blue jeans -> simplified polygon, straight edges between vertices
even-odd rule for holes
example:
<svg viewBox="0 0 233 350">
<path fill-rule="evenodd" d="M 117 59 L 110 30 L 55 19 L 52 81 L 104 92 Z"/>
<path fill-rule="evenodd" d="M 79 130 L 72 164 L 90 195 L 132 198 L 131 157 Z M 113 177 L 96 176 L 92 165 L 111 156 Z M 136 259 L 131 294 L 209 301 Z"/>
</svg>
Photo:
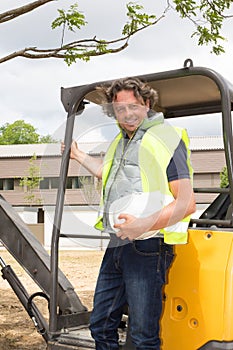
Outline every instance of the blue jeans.
<svg viewBox="0 0 233 350">
<path fill-rule="evenodd" d="M 147 350 L 151 349 L 156 350 L 160 350 L 160 340 L 159 335 L 160 329 L 159 325 L 162 309 L 162 301 L 163 287 L 166 281 L 166 272 L 173 259 L 173 246 L 165 244 L 162 238 L 152 238 L 145 240 L 141 240 L 130 242 L 124 245 L 120 244 L 112 248 L 107 247 L 102 263 L 96 287 L 94 302 L 94 307 L 91 315 L 90 326 L 91 333 L 96 345 L 96 350 L 114 350 L 119 349 L 118 340 L 118 334 L 117 330 L 121 319 L 124 307 L 127 303 L 129 309 L 130 323 L 130 333 L 133 344 L 137 350 Z"/>
</svg>

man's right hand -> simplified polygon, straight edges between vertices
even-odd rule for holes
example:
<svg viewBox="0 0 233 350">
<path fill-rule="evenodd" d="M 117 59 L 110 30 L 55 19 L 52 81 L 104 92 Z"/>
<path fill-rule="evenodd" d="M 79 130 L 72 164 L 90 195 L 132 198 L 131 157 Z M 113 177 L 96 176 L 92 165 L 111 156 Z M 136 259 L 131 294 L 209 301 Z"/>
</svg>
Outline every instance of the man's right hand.
<svg viewBox="0 0 233 350">
<path fill-rule="evenodd" d="M 93 157 L 80 150 L 76 141 L 74 140 L 73 139 L 70 149 L 70 159 L 74 159 L 75 160 L 83 166 L 92 174 L 101 180 L 102 176 L 103 159 Z M 61 153 L 63 153 L 65 149 L 65 145 L 64 142 L 61 142 Z"/>
<path fill-rule="evenodd" d="M 79 150 L 78 147 L 78 145 L 76 141 L 74 140 L 73 140 L 71 145 L 70 152 L 70 159 L 77 159 Z M 61 151 L 62 155 L 65 149 L 65 145 L 64 142 L 61 142 Z"/>
</svg>

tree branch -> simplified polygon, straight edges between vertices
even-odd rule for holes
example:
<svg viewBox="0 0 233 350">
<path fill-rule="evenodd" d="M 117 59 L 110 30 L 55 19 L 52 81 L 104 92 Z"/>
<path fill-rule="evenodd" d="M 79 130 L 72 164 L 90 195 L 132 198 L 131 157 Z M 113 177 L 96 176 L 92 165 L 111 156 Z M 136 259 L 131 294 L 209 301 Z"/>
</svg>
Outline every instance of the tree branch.
<svg viewBox="0 0 233 350">
<path fill-rule="evenodd" d="M 0 14 L 0 23 L 6 22 L 11 20 L 17 17 L 32 11 L 45 4 L 52 1 L 58 1 L 56 0 L 37 0 L 37 1 L 30 3 L 21 7 L 16 8 L 5 12 Z"/>
<path fill-rule="evenodd" d="M 0 58 L 0 64 L 13 59 L 17 57 L 22 57 L 32 59 L 56 58 L 65 59 L 66 61 L 73 62 L 77 59 L 88 60 L 92 57 L 112 53 L 116 53 L 121 51 L 127 48 L 129 40 L 132 36 L 148 27 L 156 24 L 165 17 L 165 14 L 168 9 L 166 9 L 161 16 L 152 23 L 140 27 L 133 31 L 128 35 L 113 40 L 107 41 L 98 39 L 95 37 L 88 39 L 83 39 L 65 44 L 60 47 L 48 49 L 42 49 L 35 47 L 27 47 L 18 51 L 16 51 L 4 57 Z M 118 47 L 114 46 L 119 43 Z M 49 1 L 54 1 L 52 0 L 46 0 Z"/>
<path fill-rule="evenodd" d="M 232 18 L 233 16 L 233 15 L 226 15 L 222 13 L 222 10 L 223 10 L 224 12 L 225 8 L 224 6 L 223 9 L 221 10 L 219 9 L 221 8 L 217 9 L 217 6 L 213 3 L 207 0 L 208 1 L 206 1 L 210 8 L 220 16 L 225 19 Z M 221 5 L 220 3 L 219 6 Z"/>
<path fill-rule="evenodd" d="M 51 49 L 39 49 L 35 47 L 30 47 L 14 52 L 9 55 L 0 58 L 0 64 L 18 57 L 22 57 L 31 59 L 54 58 L 66 59 L 70 55 L 72 55 L 68 53 L 69 50 L 76 49 L 80 51 L 76 55 L 79 59 L 79 55 L 84 57 L 81 59 L 87 59 L 91 57 L 103 55 L 109 53 L 116 53 L 121 51 L 125 49 L 129 44 L 126 42 L 116 48 L 109 48 L 105 51 L 98 51 L 96 45 L 87 45 L 81 44 L 77 45 L 77 42 L 72 42 L 64 46 Z"/>
</svg>

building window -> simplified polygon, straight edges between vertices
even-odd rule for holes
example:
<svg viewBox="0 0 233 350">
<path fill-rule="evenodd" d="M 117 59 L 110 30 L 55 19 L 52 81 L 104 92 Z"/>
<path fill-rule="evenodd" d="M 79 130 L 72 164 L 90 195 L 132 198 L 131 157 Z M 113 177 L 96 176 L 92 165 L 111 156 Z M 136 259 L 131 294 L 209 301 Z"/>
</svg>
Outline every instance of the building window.
<svg viewBox="0 0 233 350">
<path fill-rule="evenodd" d="M 80 188 L 84 188 L 86 186 L 94 185 L 94 177 L 92 176 L 82 176 L 79 178 Z"/>
<path fill-rule="evenodd" d="M 66 183 L 66 188 L 68 189 L 72 189 L 72 178 L 70 177 L 68 177 Z"/>
<path fill-rule="evenodd" d="M 14 179 L 12 178 L 8 178 L 10 179 L 0 179 L 0 190 L 14 190 Z"/>
<path fill-rule="evenodd" d="M 57 177 L 54 177 L 50 178 L 43 178 L 45 179 L 41 180 L 40 185 L 40 189 L 57 189 L 59 186 L 59 178 Z"/>
<path fill-rule="evenodd" d="M 38 209 L 37 218 L 37 222 L 40 223 L 44 223 L 44 210 L 41 208 Z"/>
<path fill-rule="evenodd" d="M 44 179 L 40 181 L 40 189 L 49 189 L 50 188 L 49 185 L 49 178 L 44 178 Z"/>
<path fill-rule="evenodd" d="M 52 178 L 50 179 L 51 189 L 57 189 L 59 186 L 59 178 Z"/>
<path fill-rule="evenodd" d="M 72 180 L 72 188 L 77 189 L 81 187 L 80 184 L 80 182 L 79 177 L 73 177 Z"/>
<path fill-rule="evenodd" d="M 67 179 L 66 188 L 69 189 L 77 189 L 81 187 L 79 177 L 68 177 Z"/>
<path fill-rule="evenodd" d="M 68 177 L 66 181 L 66 188 L 69 189 L 78 189 L 82 188 L 86 185 L 89 185 L 94 184 L 94 177 L 92 176 L 82 176 L 78 177 Z M 59 186 L 59 181 L 60 181 L 59 177 L 55 177 L 51 178 L 44 178 L 44 179 L 40 181 L 40 189 L 57 189 Z"/>
<path fill-rule="evenodd" d="M 92 176 L 81 176 L 77 177 L 69 177 L 67 178 L 66 187 L 68 189 L 80 189 L 84 187 L 86 185 L 93 185 L 94 183 L 94 177 Z"/>
</svg>

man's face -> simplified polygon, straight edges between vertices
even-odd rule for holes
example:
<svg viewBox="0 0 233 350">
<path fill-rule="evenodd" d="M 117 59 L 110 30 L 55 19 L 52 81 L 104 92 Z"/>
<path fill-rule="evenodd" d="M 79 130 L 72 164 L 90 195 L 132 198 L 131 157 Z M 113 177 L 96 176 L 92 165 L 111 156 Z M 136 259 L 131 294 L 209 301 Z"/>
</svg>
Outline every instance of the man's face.
<svg viewBox="0 0 233 350">
<path fill-rule="evenodd" d="M 113 106 L 116 117 L 121 127 L 125 130 L 130 138 L 134 132 L 138 127 L 141 123 L 143 119 L 147 116 L 148 107 L 149 101 L 145 106 L 143 99 L 137 99 L 134 95 L 133 90 L 123 90 L 118 92 L 114 101 Z"/>
</svg>

